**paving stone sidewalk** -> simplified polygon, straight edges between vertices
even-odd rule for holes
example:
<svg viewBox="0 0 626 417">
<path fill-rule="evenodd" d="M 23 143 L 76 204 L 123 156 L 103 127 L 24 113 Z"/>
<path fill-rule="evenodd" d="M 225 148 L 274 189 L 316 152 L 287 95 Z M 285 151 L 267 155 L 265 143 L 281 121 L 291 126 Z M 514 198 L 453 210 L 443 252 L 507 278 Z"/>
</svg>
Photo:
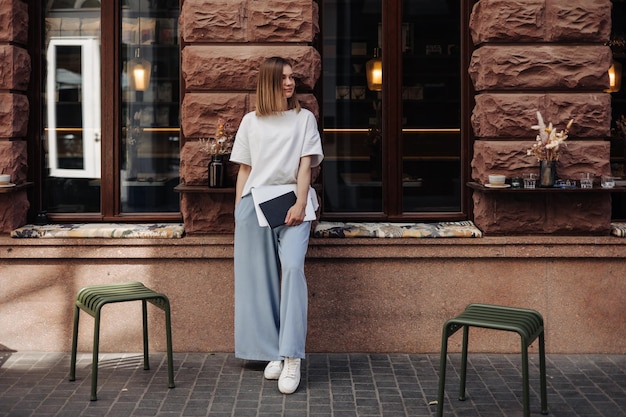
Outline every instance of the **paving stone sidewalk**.
<svg viewBox="0 0 626 417">
<path fill-rule="evenodd" d="M 143 371 L 142 354 L 101 354 L 97 402 L 89 402 L 91 354 L 79 354 L 76 382 L 68 381 L 70 357 L 67 353 L 0 352 L 0 417 L 72 417 L 183 416 L 242 417 L 254 416 L 369 417 L 435 416 L 436 405 L 428 405 L 437 398 L 439 354 L 310 354 L 303 363 L 302 382 L 296 393 L 286 396 L 279 393 L 276 381 L 263 380 L 263 363 L 242 361 L 227 353 L 175 353 L 175 389 L 167 389 L 167 363 L 164 353 L 151 354 L 151 370 Z M 547 355 L 548 404 L 551 417 L 626 417 L 626 355 Z M 468 368 L 467 401 L 457 401 L 460 354 L 451 354 L 449 359 L 444 416 L 469 417 L 522 416 L 520 355 L 470 354 Z M 531 355 L 530 375 L 532 416 L 540 416 L 538 367 L 536 355 Z"/>
</svg>

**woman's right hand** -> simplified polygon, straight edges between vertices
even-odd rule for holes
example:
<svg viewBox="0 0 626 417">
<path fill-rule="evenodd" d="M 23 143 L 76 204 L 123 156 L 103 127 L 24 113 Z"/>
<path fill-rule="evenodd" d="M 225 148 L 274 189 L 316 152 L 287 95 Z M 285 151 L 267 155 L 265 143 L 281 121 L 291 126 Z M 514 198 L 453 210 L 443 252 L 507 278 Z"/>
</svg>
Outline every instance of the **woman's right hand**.
<svg viewBox="0 0 626 417">
<path fill-rule="evenodd" d="M 246 183 L 251 171 L 251 166 L 244 164 L 240 164 L 236 182 L 235 206 L 239 203 L 240 199 L 241 201 L 243 189 Z"/>
</svg>

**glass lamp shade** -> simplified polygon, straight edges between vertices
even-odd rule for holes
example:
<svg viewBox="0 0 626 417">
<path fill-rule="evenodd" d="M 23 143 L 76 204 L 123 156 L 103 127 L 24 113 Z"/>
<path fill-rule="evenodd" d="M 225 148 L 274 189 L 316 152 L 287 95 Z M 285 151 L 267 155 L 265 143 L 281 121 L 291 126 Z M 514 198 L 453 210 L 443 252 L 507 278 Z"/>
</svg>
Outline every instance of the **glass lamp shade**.
<svg viewBox="0 0 626 417">
<path fill-rule="evenodd" d="M 135 58 L 129 61 L 127 65 L 127 69 L 129 80 L 129 86 L 131 90 L 140 91 L 145 91 L 148 87 L 150 83 L 151 71 L 151 63 L 145 59 L 141 58 L 137 55 Z"/>
<path fill-rule="evenodd" d="M 612 66 L 608 69 L 609 83 L 609 89 L 604 91 L 611 93 L 615 92 L 619 92 L 621 87 L 622 71 L 622 64 L 614 60 Z"/>
<path fill-rule="evenodd" d="M 371 91 L 382 91 L 382 60 L 376 56 L 372 59 L 366 62 L 366 73 L 367 77 L 368 87 Z"/>
</svg>

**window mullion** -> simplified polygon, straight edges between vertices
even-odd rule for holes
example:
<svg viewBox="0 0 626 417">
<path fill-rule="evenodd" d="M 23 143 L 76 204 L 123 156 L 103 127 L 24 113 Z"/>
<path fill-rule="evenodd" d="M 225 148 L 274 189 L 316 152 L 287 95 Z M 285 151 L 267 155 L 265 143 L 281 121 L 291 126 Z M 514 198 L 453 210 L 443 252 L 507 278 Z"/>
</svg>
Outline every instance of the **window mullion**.
<svg viewBox="0 0 626 417">
<path fill-rule="evenodd" d="M 402 155 L 401 151 L 402 125 L 402 108 L 401 104 L 402 90 L 402 53 L 401 49 L 402 41 L 402 0 L 392 0 L 384 3 L 382 16 L 383 24 L 383 107 L 383 152 L 384 210 L 390 217 L 401 215 L 402 177 Z"/>
<path fill-rule="evenodd" d="M 101 48 L 102 70 L 102 143 L 102 181 L 101 188 L 102 214 L 104 218 L 111 218 L 119 214 L 120 209 L 119 192 L 119 147 L 118 147 L 120 131 L 119 109 L 120 73 L 119 56 L 120 32 L 121 22 L 120 13 L 121 7 L 120 0 L 102 2 L 102 28 L 101 35 L 102 43 Z"/>
</svg>

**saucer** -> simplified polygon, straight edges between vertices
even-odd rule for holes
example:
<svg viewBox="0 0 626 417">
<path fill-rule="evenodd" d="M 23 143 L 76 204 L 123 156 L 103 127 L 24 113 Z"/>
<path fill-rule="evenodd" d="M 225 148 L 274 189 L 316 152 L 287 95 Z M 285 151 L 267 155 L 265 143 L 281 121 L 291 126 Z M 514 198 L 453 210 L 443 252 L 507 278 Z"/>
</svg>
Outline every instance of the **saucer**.
<svg viewBox="0 0 626 417">
<path fill-rule="evenodd" d="M 11 188 L 16 186 L 17 185 L 13 183 L 9 183 L 9 184 L 0 185 L 0 188 Z"/>
<path fill-rule="evenodd" d="M 483 185 L 488 188 L 508 188 L 512 186 L 510 184 L 496 185 L 488 184 Z"/>
</svg>

